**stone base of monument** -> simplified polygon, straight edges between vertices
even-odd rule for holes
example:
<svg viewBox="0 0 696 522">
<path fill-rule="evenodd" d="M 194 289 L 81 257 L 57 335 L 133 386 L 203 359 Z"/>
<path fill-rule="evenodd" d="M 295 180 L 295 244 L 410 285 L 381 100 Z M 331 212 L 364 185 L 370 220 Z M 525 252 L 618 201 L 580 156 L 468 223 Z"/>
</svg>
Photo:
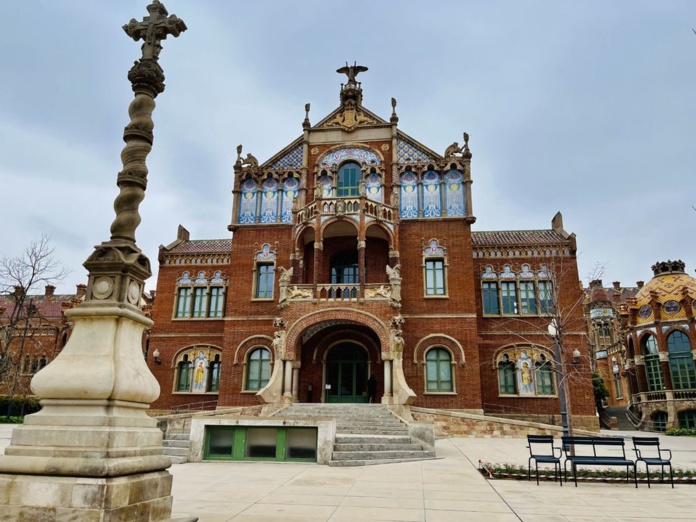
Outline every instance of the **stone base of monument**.
<svg viewBox="0 0 696 522">
<path fill-rule="evenodd" d="M 30 521 L 48 520 L 55 521 L 105 522 L 128 521 L 161 521 L 169 518 L 173 499 L 171 495 L 172 476 L 166 471 L 160 471 L 113 478 L 71 477 L 56 477 L 0 474 L 0 520 L 5 521 L 25 520 Z"/>
<path fill-rule="evenodd" d="M 172 475 L 166 470 L 171 464 L 170 459 L 162 453 L 162 432 L 156 427 L 156 421 L 146 414 L 147 405 L 113 400 L 43 399 L 41 412 L 25 417 L 25 424 L 14 428 L 11 441 L 0 461 L 0 520 L 16 520 L 115 521 L 161 521 L 170 518 L 172 504 Z"/>
</svg>

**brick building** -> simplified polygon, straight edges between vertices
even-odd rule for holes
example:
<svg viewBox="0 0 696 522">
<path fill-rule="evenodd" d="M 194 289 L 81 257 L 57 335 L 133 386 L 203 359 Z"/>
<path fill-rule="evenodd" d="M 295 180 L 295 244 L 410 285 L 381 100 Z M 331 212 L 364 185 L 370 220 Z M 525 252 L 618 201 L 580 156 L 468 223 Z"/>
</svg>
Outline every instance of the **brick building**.
<svg viewBox="0 0 696 522">
<path fill-rule="evenodd" d="M 29 384 L 32 376 L 55 358 L 65 345 L 71 331 L 71 326 L 64 313 L 67 309 L 77 306 L 85 296 L 86 285 L 79 284 L 75 294 L 55 294 L 55 285 L 46 285 L 44 294 L 30 294 L 20 286 L 15 286 L 13 292 L 0 296 L 0 394 L 23 395 L 30 394 Z"/>
<path fill-rule="evenodd" d="M 621 311 L 625 309 L 629 299 L 634 298 L 636 294 L 643 286 L 643 281 L 638 281 L 636 287 L 623 287 L 619 281 L 614 281 L 611 288 L 604 288 L 601 278 L 590 282 L 585 291 L 585 315 L 589 334 L 590 350 L 595 360 L 595 368 L 603 379 L 609 393 L 605 404 L 610 407 L 624 407 L 628 406 L 630 394 L 625 372 L 623 368 L 626 361 L 626 352 L 625 333 L 621 320 Z"/>
<path fill-rule="evenodd" d="M 578 282 L 575 236 L 564 231 L 560 212 L 547 230 L 474 232 L 471 159 L 468 134 L 439 155 L 400 130 L 395 99 L 388 121 L 362 106 L 362 86 L 355 78 L 365 68 L 349 65 L 339 70 L 349 77 L 341 86 L 339 108 L 312 125 L 307 104 L 301 136 L 262 164 L 238 147 L 234 171 L 232 239 L 192 240 L 181 226 L 176 241 L 161 249 L 148 364 L 163 388 L 155 410 L 204 401 L 218 407 L 283 402 L 368 402 L 368 378 L 376 376 L 376 400 L 400 408 L 410 405 L 532 418 L 539 415 L 555 418 L 560 408 L 555 386 L 559 374 L 547 328 L 551 316 L 564 309 L 562 353 L 587 352 L 582 289 Z M 575 426 L 596 427 L 589 366 L 583 361 L 567 368 Z"/>
<path fill-rule="evenodd" d="M 669 261 L 653 264 L 654 277 L 639 289 L 634 297 L 629 297 L 625 306 L 621 308 L 622 324 L 625 332 L 626 356 L 623 367 L 623 372 L 628 384 L 630 396 L 630 409 L 640 429 L 660 431 L 670 428 L 696 428 L 696 366 L 694 362 L 696 341 L 696 319 L 694 315 L 694 301 L 696 297 L 696 280 L 685 273 L 685 263 L 681 261 Z"/>
</svg>

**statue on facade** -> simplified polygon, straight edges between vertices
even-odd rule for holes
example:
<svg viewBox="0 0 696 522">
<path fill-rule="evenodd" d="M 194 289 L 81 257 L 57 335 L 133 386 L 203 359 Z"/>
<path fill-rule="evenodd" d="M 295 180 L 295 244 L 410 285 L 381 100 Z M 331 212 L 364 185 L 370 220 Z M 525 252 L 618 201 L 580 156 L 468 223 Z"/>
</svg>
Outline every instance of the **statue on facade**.
<svg viewBox="0 0 696 522">
<path fill-rule="evenodd" d="M 286 332 L 283 330 L 279 330 L 274 333 L 274 338 L 272 343 L 275 354 L 276 359 L 284 360 L 286 356 Z"/>
<path fill-rule="evenodd" d="M 340 68 L 335 72 L 339 73 L 346 74 L 348 78 L 348 84 L 357 82 L 355 79 L 358 74 L 362 72 L 365 72 L 369 69 L 365 66 L 358 66 L 356 61 L 353 66 L 349 66 L 347 62 L 345 66 Z"/>
<path fill-rule="evenodd" d="M 390 349 L 392 357 L 397 360 L 402 360 L 405 343 L 402 330 L 399 328 L 391 328 L 390 331 Z"/>
<path fill-rule="evenodd" d="M 285 302 L 289 299 L 288 292 L 288 286 L 290 283 L 293 273 L 293 267 L 286 269 L 283 267 L 279 266 L 277 270 L 280 272 L 279 283 L 279 295 L 278 306 L 282 309 L 287 303 Z"/>
<path fill-rule="evenodd" d="M 391 287 L 390 306 L 397 308 L 401 306 L 401 285 L 402 279 L 400 273 L 400 264 L 396 264 L 393 268 L 386 264 L 386 269 L 389 281 Z"/>
<path fill-rule="evenodd" d="M 244 160 L 243 159 L 242 166 L 245 167 L 258 167 L 259 163 L 256 157 L 254 156 L 250 153 L 249 152 Z"/>
</svg>

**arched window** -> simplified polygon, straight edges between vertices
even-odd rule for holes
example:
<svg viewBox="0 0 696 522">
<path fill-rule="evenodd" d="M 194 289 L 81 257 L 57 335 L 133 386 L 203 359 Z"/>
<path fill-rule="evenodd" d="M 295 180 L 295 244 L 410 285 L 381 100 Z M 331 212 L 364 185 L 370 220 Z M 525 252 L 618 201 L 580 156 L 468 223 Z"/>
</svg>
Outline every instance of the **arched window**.
<svg viewBox="0 0 696 522">
<path fill-rule="evenodd" d="M 669 359 L 673 388 L 677 390 L 696 388 L 696 371 L 688 337 L 684 332 L 675 329 L 667 338 L 667 344 L 669 355 Z"/>
<path fill-rule="evenodd" d="M 268 349 L 264 348 L 255 348 L 249 354 L 247 360 L 247 367 L 246 390 L 259 390 L 267 385 L 270 377 L 270 353 Z"/>
<path fill-rule="evenodd" d="M 513 395 L 517 393 L 516 389 L 515 368 L 515 364 L 510 360 L 508 355 L 506 353 L 498 365 L 498 370 L 499 392 L 502 395 Z"/>
<path fill-rule="evenodd" d="M 547 359 L 545 355 L 541 354 L 538 361 L 535 363 L 536 377 L 536 387 L 538 395 L 554 395 L 553 376 L 553 370 L 551 364 Z"/>
<path fill-rule="evenodd" d="M 661 391 L 665 388 L 660 364 L 657 344 L 654 335 L 647 334 L 641 338 L 641 348 L 644 358 L 644 363 L 648 387 L 648 391 Z"/>
<path fill-rule="evenodd" d="M 693 429 L 696 428 L 696 410 L 689 410 L 683 411 L 678 413 L 678 428 L 689 428 Z"/>
<path fill-rule="evenodd" d="M 452 361 L 450 352 L 443 348 L 433 348 L 428 351 L 426 355 L 426 390 L 429 392 L 453 392 L 452 370 L 451 363 Z"/>
<path fill-rule="evenodd" d="M 215 392 L 219 391 L 220 377 L 221 364 L 220 359 L 220 354 L 215 355 L 215 359 L 210 363 L 209 368 L 208 381 L 207 392 Z"/>
<path fill-rule="evenodd" d="M 192 364 L 189 359 L 188 355 L 184 355 L 183 360 L 179 362 L 177 366 L 177 370 L 176 389 L 177 392 L 186 392 L 190 391 L 191 383 L 191 372 Z"/>
<path fill-rule="evenodd" d="M 654 430 L 660 432 L 665 432 L 666 428 L 668 417 L 667 413 L 663 411 L 657 411 L 652 414 L 651 420 Z"/>
<path fill-rule="evenodd" d="M 359 184 L 362 178 L 362 174 L 360 166 L 354 162 L 346 162 L 338 169 L 337 197 L 350 197 L 357 196 L 359 192 Z"/>
</svg>

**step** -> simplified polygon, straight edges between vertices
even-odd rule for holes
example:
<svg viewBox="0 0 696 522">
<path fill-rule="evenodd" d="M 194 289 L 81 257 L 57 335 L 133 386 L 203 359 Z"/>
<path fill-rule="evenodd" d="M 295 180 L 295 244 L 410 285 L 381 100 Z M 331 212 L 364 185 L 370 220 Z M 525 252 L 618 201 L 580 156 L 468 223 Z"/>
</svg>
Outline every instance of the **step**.
<svg viewBox="0 0 696 522">
<path fill-rule="evenodd" d="M 189 452 L 189 448 L 181 448 L 169 447 L 164 449 L 164 454 L 168 456 L 188 456 Z"/>
<path fill-rule="evenodd" d="M 416 462 L 426 460 L 435 460 L 443 457 L 427 457 L 423 458 L 407 458 L 403 459 L 365 460 L 356 460 L 334 461 L 329 462 L 329 467 L 349 467 L 358 466 L 377 465 L 410 462 Z"/>
<path fill-rule="evenodd" d="M 410 443 L 411 441 L 410 437 L 406 435 L 361 435 L 337 434 L 334 441 L 338 444 L 367 444 L 390 443 Z"/>
<path fill-rule="evenodd" d="M 180 432 L 178 433 L 168 433 L 166 436 L 166 440 L 186 440 L 186 441 L 190 440 L 190 433 L 186 433 Z"/>
<path fill-rule="evenodd" d="M 188 462 L 188 461 L 187 457 L 186 457 L 167 455 L 169 457 L 173 464 L 184 464 Z"/>
<path fill-rule="evenodd" d="M 358 428 L 356 429 L 349 429 L 337 430 L 337 435 L 384 435 L 405 436 L 409 433 L 407 428 L 395 429 L 392 430 L 388 429 L 362 429 Z"/>
<path fill-rule="evenodd" d="M 172 440 L 168 439 L 163 441 L 163 446 L 166 448 L 184 448 L 188 449 L 190 444 L 190 442 L 188 439 L 184 440 Z"/>
<path fill-rule="evenodd" d="M 410 458 L 428 458 L 436 456 L 434 451 L 426 451 L 420 450 L 418 451 L 352 451 L 344 452 L 334 451 L 332 457 L 332 461 L 349 460 L 388 460 Z"/>
<path fill-rule="evenodd" d="M 412 443 L 390 443 L 363 444 L 340 444 L 338 443 L 334 445 L 334 451 L 339 452 L 362 451 L 385 451 L 389 450 L 398 451 L 422 451 L 422 447 L 420 444 Z"/>
</svg>

